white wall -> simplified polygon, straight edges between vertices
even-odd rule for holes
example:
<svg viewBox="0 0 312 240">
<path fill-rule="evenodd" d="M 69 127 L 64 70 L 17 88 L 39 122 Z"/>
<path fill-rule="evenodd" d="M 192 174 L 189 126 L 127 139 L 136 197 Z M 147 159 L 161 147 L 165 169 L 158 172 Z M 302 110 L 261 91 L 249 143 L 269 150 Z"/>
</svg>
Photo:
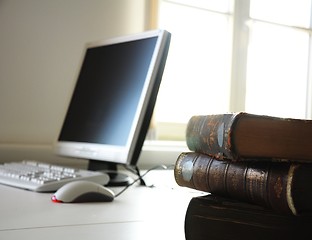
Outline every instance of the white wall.
<svg viewBox="0 0 312 240">
<path fill-rule="evenodd" d="M 77 74 L 85 43 L 113 36 L 138 32 L 144 30 L 145 24 L 145 0 L 21 0 L 0 0 L 0 144 L 52 144 L 57 138 Z"/>
<path fill-rule="evenodd" d="M 85 165 L 86 161 L 72 161 L 71 159 L 58 157 L 53 152 L 53 144 L 58 136 L 76 79 L 85 43 L 110 37 L 138 32 L 147 29 L 149 16 L 147 12 L 151 0 L 0 0 L 0 162 L 27 159 L 59 163 L 69 165 Z M 145 145 L 138 164 L 142 167 L 149 167 L 159 163 L 168 164 L 174 163 L 179 153 L 187 148 L 171 145 Z"/>
</svg>

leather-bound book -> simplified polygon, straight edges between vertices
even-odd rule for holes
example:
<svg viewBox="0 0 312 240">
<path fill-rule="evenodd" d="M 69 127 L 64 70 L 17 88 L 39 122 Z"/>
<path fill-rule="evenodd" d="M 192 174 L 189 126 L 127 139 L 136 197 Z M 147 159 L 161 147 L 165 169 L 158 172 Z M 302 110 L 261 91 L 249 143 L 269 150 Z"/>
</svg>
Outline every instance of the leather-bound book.
<svg viewBox="0 0 312 240">
<path fill-rule="evenodd" d="M 263 161 L 257 161 L 235 162 L 216 159 L 207 155 L 195 152 L 184 152 L 179 155 L 175 164 L 174 171 L 175 179 L 178 185 L 191 188 L 198 190 L 255 204 L 271 209 L 277 212 L 292 215 L 312 215 L 312 164 L 304 163 L 279 162 Z"/>
<path fill-rule="evenodd" d="M 209 195 L 192 198 L 187 209 L 185 219 L 185 236 L 186 240 L 274 240 L 295 240 L 310 239 L 312 234 L 312 217 L 302 217 L 280 214 L 257 205 L 250 204 L 214 195 Z"/>
<path fill-rule="evenodd" d="M 213 156 L 221 160 L 226 159 L 234 161 L 241 161 L 251 159 L 271 159 L 275 161 L 291 161 L 308 162 L 312 163 L 312 143 L 311 139 L 312 133 L 312 120 L 287 118 L 280 118 L 271 116 L 259 115 L 241 112 L 222 114 L 210 115 L 199 115 L 192 116 L 188 123 L 186 131 L 186 140 L 188 148 L 192 151 L 199 152 Z"/>
</svg>

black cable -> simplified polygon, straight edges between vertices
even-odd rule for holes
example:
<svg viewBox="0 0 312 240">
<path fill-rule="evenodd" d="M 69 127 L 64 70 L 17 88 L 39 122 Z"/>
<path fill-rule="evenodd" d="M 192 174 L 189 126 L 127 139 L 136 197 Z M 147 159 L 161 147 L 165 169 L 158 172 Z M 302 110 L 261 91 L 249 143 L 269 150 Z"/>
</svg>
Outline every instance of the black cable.
<svg viewBox="0 0 312 240">
<path fill-rule="evenodd" d="M 147 186 L 143 178 L 143 177 L 147 175 L 150 171 L 158 169 L 167 169 L 169 168 L 165 165 L 158 165 L 149 169 L 143 174 L 141 175 L 138 167 L 134 167 L 136 168 L 131 170 L 128 168 L 127 168 L 128 170 L 133 172 L 134 170 L 136 173 L 137 176 L 138 174 L 138 178 L 137 178 L 132 182 L 129 184 L 123 189 L 115 195 L 115 198 L 119 196 L 124 192 L 131 186 L 133 185 L 138 181 L 140 181 L 140 185 Z M 150 187 L 152 187 L 151 185 Z"/>
</svg>

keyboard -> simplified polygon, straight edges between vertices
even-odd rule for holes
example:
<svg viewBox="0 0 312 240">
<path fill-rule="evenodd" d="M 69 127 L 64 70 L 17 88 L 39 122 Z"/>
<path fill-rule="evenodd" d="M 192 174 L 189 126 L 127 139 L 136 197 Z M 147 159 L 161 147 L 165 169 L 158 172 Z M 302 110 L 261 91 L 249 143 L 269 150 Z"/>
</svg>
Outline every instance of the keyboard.
<svg viewBox="0 0 312 240">
<path fill-rule="evenodd" d="M 108 183 L 109 179 L 109 175 L 105 173 L 88 170 L 79 169 L 33 161 L 22 161 L 20 162 L 11 162 L 0 164 L 0 184 L 8 185 L 14 187 L 25 189 L 37 192 L 52 192 L 57 190 L 65 184 L 72 181 L 79 180 L 86 180 L 95 182 L 104 185 Z"/>
</svg>

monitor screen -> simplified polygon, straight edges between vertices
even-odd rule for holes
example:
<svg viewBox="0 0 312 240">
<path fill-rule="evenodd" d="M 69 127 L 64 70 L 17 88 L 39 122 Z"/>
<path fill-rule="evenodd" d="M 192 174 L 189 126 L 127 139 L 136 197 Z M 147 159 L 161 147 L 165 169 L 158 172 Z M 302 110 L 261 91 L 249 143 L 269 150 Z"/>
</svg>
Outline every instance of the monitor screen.
<svg viewBox="0 0 312 240">
<path fill-rule="evenodd" d="M 74 90 L 71 99 L 56 145 L 56 152 L 60 155 L 119 164 L 136 165 L 145 138 L 155 103 L 169 48 L 171 34 L 164 30 L 154 30 L 132 35 L 124 36 L 87 44 Z"/>
</svg>

